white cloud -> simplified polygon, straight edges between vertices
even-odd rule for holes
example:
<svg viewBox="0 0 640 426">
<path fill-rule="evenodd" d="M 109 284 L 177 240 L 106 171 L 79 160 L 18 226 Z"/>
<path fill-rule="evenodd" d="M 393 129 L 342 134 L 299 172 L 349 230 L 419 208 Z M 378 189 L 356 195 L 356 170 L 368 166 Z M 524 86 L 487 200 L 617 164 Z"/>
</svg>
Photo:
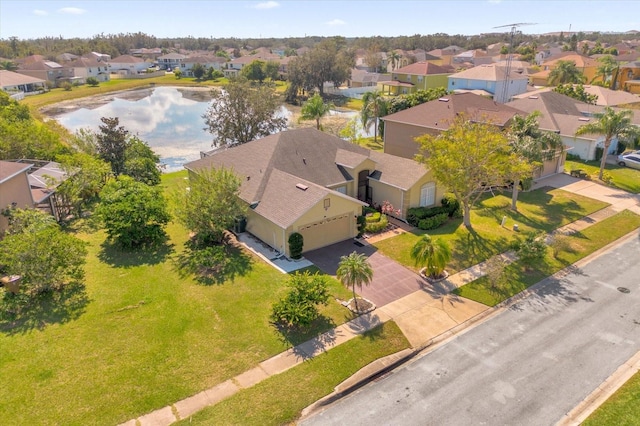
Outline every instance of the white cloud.
<svg viewBox="0 0 640 426">
<path fill-rule="evenodd" d="M 326 24 L 330 26 L 338 26 L 345 25 L 346 23 L 345 21 L 338 19 L 334 19 L 332 20 L 327 22 Z"/>
<path fill-rule="evenodd" d="M 270 9 L 279 7 L 280 5 L 278 2 L 274 1 L 267 1 L 265 2 L 259 3 L 254 6 L 255 9 Z"/>
<path fill-rule="evenodd" d="M 33 12 L 34 15 L 41 16 L 47 16 L 48 14 L 48 12 L 44 10 L 36 9 Z"/>
<path fill-rule="evenodd" d="M 72 7 L 66 7 L 58 10 L 58 12 L 68 14 L 76 15 L 80 15 L 86 13 L 86 10 L 84 9 Z"/>
</svg>

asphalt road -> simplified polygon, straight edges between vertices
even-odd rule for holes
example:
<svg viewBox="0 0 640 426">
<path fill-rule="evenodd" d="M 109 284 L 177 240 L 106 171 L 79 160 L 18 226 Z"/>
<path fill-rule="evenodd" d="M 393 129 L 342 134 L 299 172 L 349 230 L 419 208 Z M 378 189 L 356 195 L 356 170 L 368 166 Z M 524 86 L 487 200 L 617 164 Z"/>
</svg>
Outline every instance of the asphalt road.
<svg viewBox="0 0 640 426">
<path fill-rule="evenodd" d="M 300 423 L 309 425 L 553 425 L 597 387 L 622 364 L 640 349 L 640 240 L 633 238 L 558 280 L 550 280 L 533 294 L 496 316 L 383 378 L 362 388 Z M 619 292 L 618 287 L 630 289 L 629 293 Z"/>
</svg>

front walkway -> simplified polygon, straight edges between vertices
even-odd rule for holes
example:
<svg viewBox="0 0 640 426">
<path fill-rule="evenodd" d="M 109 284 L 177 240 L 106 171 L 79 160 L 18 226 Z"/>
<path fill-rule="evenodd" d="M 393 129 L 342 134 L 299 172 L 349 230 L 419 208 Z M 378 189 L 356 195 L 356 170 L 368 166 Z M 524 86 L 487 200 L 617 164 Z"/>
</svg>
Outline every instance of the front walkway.
<svg viewBox="0 0 640 426">
<path fill-rule="evenodd" d="M 171 405 L 123 423 L 128 426 L 143 425 L 169 425 L 178 420 L 187 418 L 198 411 L 221 401 L 272 376 L 294 367 L 385 322 L 392 320 L 396 322 L 414 348 L 424 347 L 435 340 L 454 334 L 486 316 L 496 309 L 449 293 L 451 289 L 463 285 L 484 275 L 484 262 L 451 276 L 444 282 L 434 285 L 426 284 L 418 275 L 398 264 L 391 266 L 392 271 L 403 274 L 409 273 L 408 286 L 413 279 L 417 288 L 411 291 L 399 289 L 392 297 L 382 291 L 367 295 L 367 286 L 361 291 L 364 297 L 390 301 L 381 303 L 376 310 L 353 320 L 262 362 L 256 367 L 218 385 Z M 610 203 L 611 206 L 561 228 L 555 232 L 578 232 L 624 209 L 640 214 L 640 197 L 614 188 L 610 188 L 562 174 L 539 180 L 534 188 L 550 186 Z M 340 247 L 317 256 L 313 252 L 306 254 L 309 259 L 316 258 L 322 270 L 334 268 L 341 253 L 348 254 L 354 250 L 367 253 L 377 262 L 375 256 L 385 257 L 375 251 L 375 247 L 367 245 L 361 247 L 350 240 Z M 390 363 L 387 358 L 373 363 L 350 378 L 347 383 L 355 383 Z M 397 284 L 391 278 L 392 274 L 384 279 L 386 287 L 392 281 L 394 288 Z M 501 254 L 508 262 L 515 259 L 511 253 Z M 381 271 L 390 266 L 381 260 L 379 266 Z M 263 258 L 269 255 L 260 254 Z"/>
</svg>

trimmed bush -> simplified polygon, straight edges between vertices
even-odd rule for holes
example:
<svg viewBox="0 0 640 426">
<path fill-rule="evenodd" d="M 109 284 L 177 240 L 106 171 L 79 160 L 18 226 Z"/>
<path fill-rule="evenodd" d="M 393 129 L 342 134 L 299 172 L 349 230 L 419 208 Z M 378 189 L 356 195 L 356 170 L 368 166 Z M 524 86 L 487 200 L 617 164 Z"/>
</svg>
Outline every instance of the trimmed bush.
<svg viewBox="0 0 640 426">
<path fill-rule="evenodd" d="M 441 201 L 442 206 L 446 209 L 450 217 L 458 217 L 458 215 L 462 216 L 462 211 L 460 207 L 460 204 L 454 194 L 450 193 L 446 193 L 443 197 Z"/>
<path fill-rule="evenodd" d="M 413 226 L 418 226 L 419 222 L 424 219 L 433 217 L 444 213 L 449 217 L 449 212 L 448 208 L 440 206 L 442 207 L 430 207 L 432 208 L 423 207 L 409 208 L 407 215 L 407 222 Z"/>
<path fill-rule="evenodd" d="M 367 222 L 365 229 L 366 232 L 371 233 L 375 233 L 383 231 L 388 225 L 388 219 L 386 215 L 381 215 L 379 221 L 377 222 Z"/>
<path fill-rule="evenodd" d="M 366 217 L 364 216 L 358 216 L 357 219 L 357 225 L 358 233 L 358 237 L 360 237 L 364 234 L 367 223 L 366 221 Z"/>
<path fill-rule="evenodd" d="M 365 216 L 366 223 L 372 223 L 379 222 L 381 219 L 381 213 L 379 212 L 374 212 L 376 213 L 372 213 L 369 215 Z"/>
<path fill-rule="evenodd" d="M 449 217 L 448 213 L 441 213 L 431 217 L 425 218 L 419 221 L 418 228 L 424 230 L 434 229 L 438 227 L 448 221 Z"/>
<path fill-rule="evenodd" d="M 289 236 L 288 241 L 289 245 L 290 255 L 292 259 L 300 259 L 302 253 L 304 241 L 302 235 L 296 232 L 294 232 Z"/>
</svg>

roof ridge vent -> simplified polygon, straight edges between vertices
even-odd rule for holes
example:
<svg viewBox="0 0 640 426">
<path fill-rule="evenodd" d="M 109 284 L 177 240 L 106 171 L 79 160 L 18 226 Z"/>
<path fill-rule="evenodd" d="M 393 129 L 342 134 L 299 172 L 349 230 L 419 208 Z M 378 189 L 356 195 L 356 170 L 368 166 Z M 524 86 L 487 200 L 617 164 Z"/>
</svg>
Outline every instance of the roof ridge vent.
<svg viewBox="0 0 640 426">
<path fill-rule="evenodd" d="M 449 98 L 443 97 L 441 98 L 439 98 L 438 101 L 443 102 L 449 102 Z"/>
<path fill-rule="evenodd" d="M 297 183 L 296 186 L 296 188 L 301 189 L 299 190 L 306 191 L 308 188 L 308 186 L 301 183 Z"/>
</svg>

